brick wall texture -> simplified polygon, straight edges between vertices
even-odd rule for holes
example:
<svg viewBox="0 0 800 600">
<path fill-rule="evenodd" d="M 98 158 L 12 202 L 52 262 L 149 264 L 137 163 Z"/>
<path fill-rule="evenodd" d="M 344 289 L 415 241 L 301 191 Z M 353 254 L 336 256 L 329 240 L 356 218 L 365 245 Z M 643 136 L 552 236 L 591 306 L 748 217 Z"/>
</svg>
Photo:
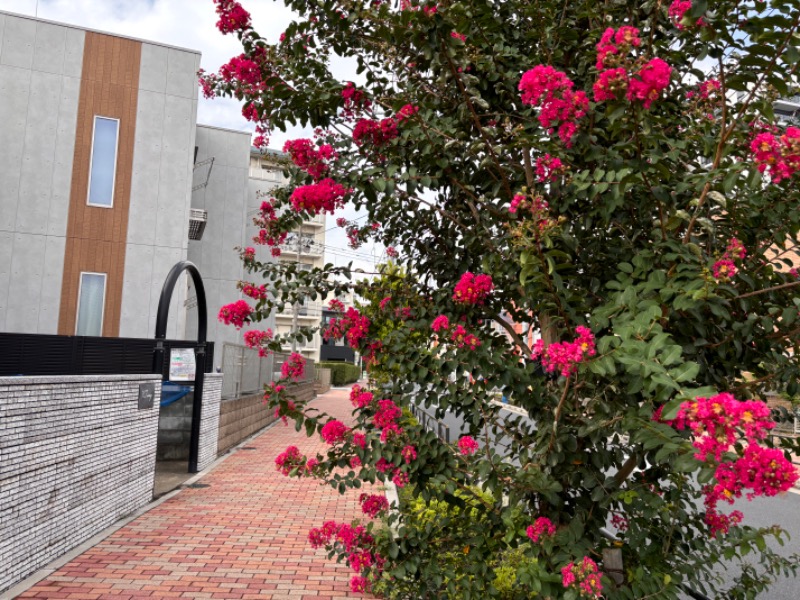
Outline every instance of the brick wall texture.
<svg viewBox="0 0 800 600">
<path fill-rule="evenodd" d="M 219 429 L 218 454 L 222 454 L 248 437 L 262 429 L 276 420 L 274 412 L 268 409 L 263 402 L 263 395 L 259 393 L 232 400 L 223 400 L 220 406 Z M 303 402 L 309 401 L 315 397 L 315 382 L 307 382 L 289 386 L 289 392 L 294 399 Z"/>
<path fill-rule="evenodd" d="M 148 502 L 152 499 L 161 380 L 157 375 L 113 376 L 0 377 L 0 592 Z M 153 408 L 138 410 L 139 383 L 152 382 L 156 390 Z"/>
<path fill-rule="evenodd" d="M 217 458 L 218 440 L 218 434 L 220 419 L 220 407 L 222 388 L 223 374 L 207 373 L 204 379 L 198 460 L 198 470 L 202 470 L 211 465 Z"/>
</svg>

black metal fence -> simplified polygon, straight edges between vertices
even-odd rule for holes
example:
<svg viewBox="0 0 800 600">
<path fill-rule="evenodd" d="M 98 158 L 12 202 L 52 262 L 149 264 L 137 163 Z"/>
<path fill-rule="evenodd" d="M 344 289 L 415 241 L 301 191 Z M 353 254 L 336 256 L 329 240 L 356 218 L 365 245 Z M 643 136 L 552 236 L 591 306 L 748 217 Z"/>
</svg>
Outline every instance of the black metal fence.
<svg viewBox="0 0 800 600">
<path fill-rule="evenodd" d="M 93 375 L 122 374 L 141 374 L 154 372 L 153 360 L 157 343 L 155 339 L 68 336 L 37 334 L 0 333 L 0 376 Z M 164 376 L 168 375 L 170 348 L 198 348 L 198 342 L 182 340 L 163 340 L 165 361 L 160 370 Z M 214 347 L 209 341 L 206 345 L 206 372 L 212 371 Z"/>
</svg>

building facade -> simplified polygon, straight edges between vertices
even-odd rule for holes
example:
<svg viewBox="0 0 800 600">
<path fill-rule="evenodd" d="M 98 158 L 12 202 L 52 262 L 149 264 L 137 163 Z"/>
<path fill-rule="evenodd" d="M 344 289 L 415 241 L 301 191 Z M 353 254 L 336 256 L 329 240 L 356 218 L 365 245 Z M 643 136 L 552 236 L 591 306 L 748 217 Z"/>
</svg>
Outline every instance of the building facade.
<svg viewBox="0 0 800 600">
<path fill-rule="evenodd" d="M 201 56 L 198 52 L 96 32 L 9 13 L 0 13 L 0 260 L 0 330 L 11 332 L 146 337 L 153 335 L 159 292 L 170 266 L 187 256 L 191 181 L 197 102 L 195 76 Z M 183 333 L 183 296 L 175 294 L 168 335 L 178 337 Z"/>
</svg>

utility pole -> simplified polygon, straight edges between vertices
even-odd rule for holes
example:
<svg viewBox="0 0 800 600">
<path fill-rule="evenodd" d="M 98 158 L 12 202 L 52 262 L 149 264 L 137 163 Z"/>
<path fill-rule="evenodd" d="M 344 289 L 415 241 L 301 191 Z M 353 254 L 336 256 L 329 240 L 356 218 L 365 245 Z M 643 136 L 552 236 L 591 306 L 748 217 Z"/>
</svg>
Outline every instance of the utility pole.
<svg viewBox="0 0 800 600">
<path fill-rule="evenodd" d="M 293 324 L 292 331 L 293 329 L 292 352 L 294 353 L 297 349 L 297 340 L 296 336 L 298 329 L 298 322 L 299 302 L 295 301 L 293 308 Z M 300 262 L 302 251 L 302 224 L 297 231 L 297 257 L 296 262 L 297 268 L 297 272 L 299 275 L 301 260 Z"/>
</svg>

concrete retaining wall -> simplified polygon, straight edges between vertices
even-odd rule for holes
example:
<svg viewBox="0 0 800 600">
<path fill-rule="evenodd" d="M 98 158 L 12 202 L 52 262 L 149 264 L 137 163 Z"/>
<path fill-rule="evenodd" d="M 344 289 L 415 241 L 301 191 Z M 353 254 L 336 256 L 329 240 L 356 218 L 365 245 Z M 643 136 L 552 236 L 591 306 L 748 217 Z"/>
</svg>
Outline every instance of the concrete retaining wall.
<svg viewBox="0 0 800 600">
<path fill-rule="evenodd" d="M 161 379 L 156 375 L 106 376 L 0 377 L 0 592 L 151 500 L 153 487 Z M 155 392 L 152 407 L 139 409 L 139 384 L 152 384 Z"/>
<path fill-rule="evenodd" d="M 263 402 L 263 395 L 260 393 L 236 399 L 222 401 L 219 413 L 219 430 L 218 453 L 223 453 L 276 420 L 273 410 L 268 409 Z M 308 382 L 289 386 L 289 391 L 293 398 L 302 402 L 307 402 L 315 397 L 315 382 Z"/>
</svg>

